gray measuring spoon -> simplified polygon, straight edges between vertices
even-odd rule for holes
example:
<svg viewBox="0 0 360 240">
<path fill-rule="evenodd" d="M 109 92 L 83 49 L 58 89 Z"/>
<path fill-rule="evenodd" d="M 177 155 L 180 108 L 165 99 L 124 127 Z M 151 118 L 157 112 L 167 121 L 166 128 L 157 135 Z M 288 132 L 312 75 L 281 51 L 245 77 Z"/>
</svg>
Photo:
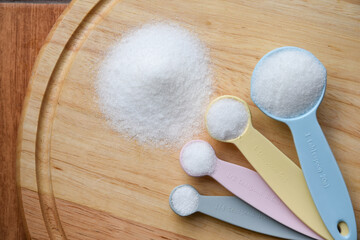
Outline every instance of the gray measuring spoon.
<svg viewBox="0 0 360 240">
<path fill-rule="evenodd" d="M 303 49 L 294 47 L 282 47 L 269 52 L 259 61 L 254 70 L 251 81 L 251 97 L 255 104 L 267 115 L 288 125 L 292 133 L 304 176 L 315 204 L 324 223 L 335 240 L 357 240 L 357 235 L 355 217 L 350 197 L 345 183 L 337 163 L 317 120 L 316 111 L 324 96 L 326 87 L 326 70 L 322 63 L 311 53 Z"/>
<path fill-rule="evenodd" d="M 286 227 L 252 207 L 235 196 L 201 196 L 196 189 L 190 185 L 185 184 L 175 187 L 171 193 L 169 199 L 170 206 L 173 211 L 180 216 L 187 216 L 196 212 L 200 212 L 228 223 L 250 230 L 272 236 L 286 239 L 299 240 L 309 240 L 310 238 Z"/>
</svg>

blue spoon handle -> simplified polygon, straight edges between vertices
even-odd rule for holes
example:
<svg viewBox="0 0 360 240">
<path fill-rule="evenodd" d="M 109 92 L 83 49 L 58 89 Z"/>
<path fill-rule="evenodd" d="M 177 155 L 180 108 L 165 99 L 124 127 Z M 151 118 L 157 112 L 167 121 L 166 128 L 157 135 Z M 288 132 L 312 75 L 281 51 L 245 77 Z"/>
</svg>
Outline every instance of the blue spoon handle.
<svg viewBox="0 0 360 240">
<path fill-rule="evenodd" d="M 337 240 L 357 240 L 357 234 L 355 218 L 350 197 L 345 183 L 337 163 L 317 120 L 315 111 L 301 118 L 287 122 L 292 132 L 297 152 L 306 181 L 313 199 L 321 217 L 332 236 Z M 349 228 L 344 227 L 343 223 L 340 226 L 342 230 L 342 235 L 338 229 L 338 223 L 345 222 Z"/>
<path fill-rule="evenodd" d="M 299 240 L 309 240 L 312 239 L 295 231 L 281 224 L 257 210 L 238 198 L 233 196 L 200 196 L 199 203 L 198 211 L 218 219 L 237 226 L 257 232 L 277 237 L 286 239 Z"/>
</svg>

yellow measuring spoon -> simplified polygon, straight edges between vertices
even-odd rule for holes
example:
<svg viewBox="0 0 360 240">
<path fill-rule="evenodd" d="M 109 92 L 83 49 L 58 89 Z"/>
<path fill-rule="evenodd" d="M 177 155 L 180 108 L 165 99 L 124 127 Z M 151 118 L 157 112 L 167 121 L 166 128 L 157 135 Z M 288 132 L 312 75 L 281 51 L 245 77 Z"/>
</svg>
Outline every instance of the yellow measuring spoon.
<svg viewBox="0 0 360 240">
<path fill-rule="evenodd" d="M 206 124 L 209 134 L 215 139 L 221 141 L 235 144 L 256 170 L 272 189 L 297 217 L 323 238 L 331 240 L 333 239 L 324 224 L 320 216 L 312 199 L 302 172 L 300 168 L 260 133 L 251 125 L 251 115 L 247 103 L 237 97 L 228 95 L 224 95 L 214 100 L 210 105 L 207 111 L 206 118 Z"/>
</svg>

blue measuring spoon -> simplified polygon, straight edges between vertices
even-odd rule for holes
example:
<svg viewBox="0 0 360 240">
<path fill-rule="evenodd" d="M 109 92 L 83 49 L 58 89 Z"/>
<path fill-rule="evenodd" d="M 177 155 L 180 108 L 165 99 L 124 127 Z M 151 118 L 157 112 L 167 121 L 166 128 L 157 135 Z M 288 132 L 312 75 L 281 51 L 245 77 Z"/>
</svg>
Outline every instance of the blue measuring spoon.
<svg viewBox="0 0 360 240">
<path fill-rule="evenodd" d="M 204 196 L 199 194 L 195 188 L 187 184 L 181 185 L 174 188 L 169 197 L 169 203 L 172 210 L 180 216 L 187 216 L 196 212 L 200 212 L 228 223 L 250 230 L 272 236 L 286 239 L 297 240 L 310 240 L 312 239 L 293 230 L 281 224 L 234 196 Z M 174 194 L 182 195 L 175 199 Z M 181 201 L 181 203 L 176 203 L 176 201 Z"/>
<path fill-rule="evenodd" d="M 321 217 L 333 238 L 337 240 L 357 240 L 357 234 L 355 218 L 350 197 L 345 183 L 339 168 L 332 152 L 317 120 L 316 111 L 324 96 L 326 87 L 326 74 L 325 75 L 325 83 L 320 96 L 316 103 L 312 106 L 303 114 L 289 118 L 276 116 L 268 111 L 256 101 L 254 86 L 255 81 L 259 81 L 257 77 L 262 70 L 262 67 L 276 55 L 285 53 L 289 51 L 299 51 L 313 58 L 316 63 L 321 65 L 326 73 L 326 69 L 318 59 L 311 53 L 303 49 L 295 47 L 283 47 L 274 50 L 268 53 L 259 61 L 254 70 L 251 81 L 251 97 L 254 102 L 265 114 L 274 119 L 283 122 L 288 125 L 292 133 L 297 152 L 306 181 L 313 199 Z"/>
</svg>

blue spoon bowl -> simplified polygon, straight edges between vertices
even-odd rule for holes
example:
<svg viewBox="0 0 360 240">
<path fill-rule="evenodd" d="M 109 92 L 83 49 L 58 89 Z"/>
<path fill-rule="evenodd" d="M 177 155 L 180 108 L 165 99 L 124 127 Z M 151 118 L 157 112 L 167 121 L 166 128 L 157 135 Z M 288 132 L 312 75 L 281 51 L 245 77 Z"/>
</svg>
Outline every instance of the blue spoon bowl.
<svg viewBox="0 0 360 240">
<path fill-rule="evenodd" d="M 337 240 L 357 240 L 357 231 L 354 213 L 350 197 L 345 183 L 334 156 L 325 137 L 317 120 L 316 112 L 324 96 L 326 88 L 326 76 L 325 83 L 319 98 L 306 112 L 296 116 L 287 118 L 274 115 L 269 112 L 256 101 L 253 84 L 258 80 L 257 75 L 262 69 L 263 64 L 267 61 L 271 61 L 271 57 L 289 51 L 300 51 L 309 55 L 316 61 L 326 70 L 322 63 L 309 51 L 295 47 L 281 47 L 266 54 L 257 64 L 253 72 L 251 80 L 251 98 L 261 111 L 270 117 L 278 121 L 283 122 L 288 125 L 292 133 L 298 155 L 303 172 L 305 178 L 311 194 L 320 215 L 333 238 Z"/>
</svg>

